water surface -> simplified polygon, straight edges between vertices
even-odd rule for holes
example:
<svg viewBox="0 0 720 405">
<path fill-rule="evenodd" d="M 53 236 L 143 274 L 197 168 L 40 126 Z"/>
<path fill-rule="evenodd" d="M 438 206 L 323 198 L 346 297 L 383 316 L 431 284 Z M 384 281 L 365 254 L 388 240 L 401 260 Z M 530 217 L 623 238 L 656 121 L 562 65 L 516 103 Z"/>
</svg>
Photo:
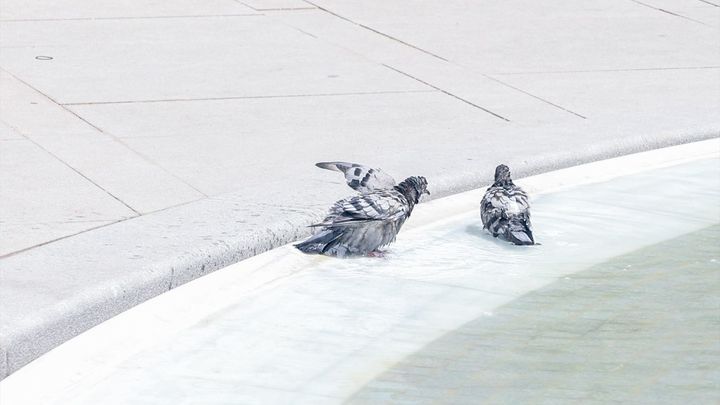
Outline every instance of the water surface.
<svg viewBox="0 0 720 405">
<path fill-rule="evenodd" d="M 351 403 L 609 403 L 684 403 L 701 404 L 720 403 L 720 224 L 617 257 L 561 279 L 496 309 L 492 317 L 480 317 L 450 332 L 404 359 L 370 382 L 351 398 Z"/>
</svg>

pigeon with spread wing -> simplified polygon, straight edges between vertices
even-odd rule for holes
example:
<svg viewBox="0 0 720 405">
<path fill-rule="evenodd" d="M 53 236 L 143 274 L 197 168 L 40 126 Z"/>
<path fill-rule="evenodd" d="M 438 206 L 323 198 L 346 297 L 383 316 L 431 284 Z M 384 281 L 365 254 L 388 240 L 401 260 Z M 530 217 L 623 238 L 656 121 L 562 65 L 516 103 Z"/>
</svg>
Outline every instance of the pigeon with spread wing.
<svg viewBox="0 0 720 405">
<path fill-rule="evenodd" d="M 300 251 L 310 254 L 319 254 L 340 257 L 380 254 L 379 249 L 394 241 L 398 232 L 411 213 L 423 194 L 429 194 L 426 178 L 419 176 L 409 177 L 398 184 L 382 171 L 367 168 L 363 166 L 336 162 L 331 164 L 345 174 L 349 185 L 362 193 L 336 202 L 322 222 L 312 226 L 319 228 L 318 232 L 305 241 L 295 245 Z M 330 163 L 321 163 L 319 167 L 327 168 Z M 355 174 L 355 168 L 361 171 Z"/>
</svg>

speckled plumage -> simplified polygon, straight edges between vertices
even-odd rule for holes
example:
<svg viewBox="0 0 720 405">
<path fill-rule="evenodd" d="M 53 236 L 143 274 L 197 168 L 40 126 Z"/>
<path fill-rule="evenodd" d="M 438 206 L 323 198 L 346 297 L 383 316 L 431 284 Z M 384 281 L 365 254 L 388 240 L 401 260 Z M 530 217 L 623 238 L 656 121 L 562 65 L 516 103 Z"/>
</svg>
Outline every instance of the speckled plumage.
<svg viewBox="0 0 720 405">
<path fill-rule="evenodd" d="M 494 184 L 488 188 L 481 202 L 481 217 L 484 227 L 495 237 L 500 237 L 518 245 L 530 245 L 535 244 L 530 219 L 530 206 L 527 194 L 512 182 L 509 168 L 504 165 L 500 165 L 496 168 Z"/>
<path fill-rule="evenodd" d="M 394 241 L 403 224 L 411 214 L 414 207 L 419 201 L 422 194 L 427 193 L 427 180 L 423 177 L 410 177 L 390 189 L 382 189 L 351 197 L 338 201 L 332 206 L 327 216 L 321 223 L 313 225 L 321 230 L 304 242 L 295 245 L 298 249 L 306 253 L 341 257 L 370 254 Z"/>
<path fill-rule="evenodd" d="M 342 172 L 349 187 L 363 194 L 378 190 L 388 190 L 393 188 L 396 184 L 394 178 L 380 169 L 371 168 L 357 163 L 339 162 L 318 162 L 315 166 L 329 170 Z"/>
</svg>

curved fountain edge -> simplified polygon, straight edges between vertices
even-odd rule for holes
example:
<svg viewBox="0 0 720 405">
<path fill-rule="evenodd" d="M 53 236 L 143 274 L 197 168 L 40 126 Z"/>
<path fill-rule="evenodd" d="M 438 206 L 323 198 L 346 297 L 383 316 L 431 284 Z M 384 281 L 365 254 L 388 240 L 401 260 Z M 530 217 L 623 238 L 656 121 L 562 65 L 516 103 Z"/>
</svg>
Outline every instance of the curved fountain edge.
<svg viewBox="0 0 720 405">
<path fill-rule="evenodd" d="M 0 316 L 3 321 L 0 327 L 0 378 L 6 377 L 38 357 L 71 338 L 132 307 L 178 286 L 219 269 L 306 236 L 308 232 L 305 226 L 321 217 L 325 209 L 310 206 L 283 212 L 281 219 L 274 218 L 241 234 L 233 234 L 234 224 L 227 220 L 237 214 L 239 203 L 217 199 L 207 199 L 109 226 L 36 248 L 21 255 L 14 255 L 3 260 L 0 275 Z M 633 153 L 720 137 L 720 130 L 706 130 L 662 138 L 634 137 L 593 145 L 582 151 L 559 151 L 551 156 L 536 156 L 525 165 L 514 170 L 517 177 L 524 177 Z M 474 189 L 488 183 L 489 173 L 474 173 L 470 170 L 440 178 L 433 187 L 433 197 L 438 198 Z M 203 224 L 176 231 L 169 225 L 189 223 L 202 218 Z M 426 220 L 419 209 L 408 225 L 415 228 Z M 30 287 L 43 297 L 34 304 L 27 293 Z M 118 234 L 125 235 L 121 243 L 107 243 L 111 234 L 115 239 Z M 718 138 L 710 141 L 718 151 Z M 139 247 L 138 240 L 153 241 Z M 209 238 L 200 231 L 213 231 Z"/>
</svg>

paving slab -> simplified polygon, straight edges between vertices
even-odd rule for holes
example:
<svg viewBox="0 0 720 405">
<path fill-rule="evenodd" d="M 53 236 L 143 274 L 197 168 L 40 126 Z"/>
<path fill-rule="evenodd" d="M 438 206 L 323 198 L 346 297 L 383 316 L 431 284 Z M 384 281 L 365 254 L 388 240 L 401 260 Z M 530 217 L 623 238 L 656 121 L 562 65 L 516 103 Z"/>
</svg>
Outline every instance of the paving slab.
<svg viewBox="0 0 720 405">
<path fill-rule="evenodd" d="M 512 80 L 516 74 L 490 74 L 479 65 L 447 62 L 416 50 L 411 46 L 352 23 L 331 13 L 320 10 L 308 10 L 301 12 L 274 12 L 269 15 L 336 45 L 351 50 L 429 85 L 446 91 L 455 97 L 515 123 L 538 129 L 539 124 L 548 123 L 555 126 L 587 125 L 581 122 L 586 118 L 616 120 L 629 120 L 628 115 L 647 114 L 660 114 L 669 109 L 677 109 L 680 113 L 697 108 L 712 109 L 717 103 L 717 89 L 720 82 L 719 66 L 679 69 L 663 67 L 636 70 L 629 64 L 620 71 L 599 69 L 589 66 L 583 68 L 586 75 L 571 75 L 560 79 L 561 70 L 541 76 L 525 75 L 526 81 Z M 656 89 L 674 87 L 673 95 L 679 90 L 681 96 L 680 100 L 657 98 Z M 709 42 L 705 52 L 710 55 L 717 55 L 714 44 Z M 715 114 L 710 111 L 707 122 L 717 122 Z M 572 92 L 576 98 L 570 98 L 565 94 L 559 95 L 559 91 Z M 695 97 L 694 92 L 705 101 L 688 101 Z M 682 54 L 683 50 L 679 48 L 675 54 Z M 554 88 L 557 79 L 558 85 L 562 90 Z M 513 57 L 514 61 L 525 60 Z"/>
<path fill-rule="evenodd" d="M 370 64 L 350 53 L 326 45 L 295 29 L 269 20 L 264 15 L 209 18 L 18 22 L 2 24 L 0 31 L 5 47 L 0 58 L 0 65 L 11 73 L 61 104 L 247 97 L 416 90 L 425 89 L 423 85 L 381 66 Z M 36 60 L 37 55 L 52 56 L 53 60 Z"/>
<path fill-rule="evenodd" d="M 0 122 L 0 141 L 7 140 L 26 140 L 17 131 L 8 125 L 1 121 Z"/>
<path fill-rule="evenodd" d="M 0 140 L 0 190 L 3 196 L 0 200 L 0 226 L 3 234 L 0 247 L 0 256 L 63 236 L 101 225 L 133 217 L 137 214 L 124 204 L 40 147 L 28 140 Z"/>
<path fill-rule="evenodd" d="M 700 66 L 717 66 L 720 62 L 720 55 L 716 50 L 718 30 L 626 0 L 616 0 L 600 3 L 590 0 L 566 0 L 549 3 L 519 0 L 468 3 L 464 1 L 427 2 L 410 6 L 402 2 L 379 2 L 367 4 L 344 0 L 319 0 L 312 3 L 351 21 L 371 28 L 447 60 L 466 66 L 479 68 L 486 73 L 644 68 Z"/>
<path fill-rule="evenodd" d="M 432 178 L 436 191 L 441 192 L 462 177 L 467 178 L 467 186 L 478 184 L 477 172 L 491 173 L 497 160 L 511 162 L 519 173 L 546 157 L 551 160 L 564 153 L 550 139 L 560 140 L 569 151 L 593 141 L 599 151 L 603 141 L 633 143 L 632 138 L 647 142 L 682 132 L 688 122 L 657 120 L 651 123 L 615 114 L 601 121 L 575 119 L 584 125 L 554 124 L 550 133 L 539 126 L 515 126 L 441 92 L 242 100 L 115 104 L 70 107 L 112 133 L 118 133 L 127 127 L 134 136 L 121 137 L 125 144 L 157 163 L 207 195 L 233 192 L 241 183 L 245 189 L 250 185 L 273 184 L 293 178 L 317 161 L 338 159 L 361 161 L 381 166 L 397 177 L 422 174 Z M 706 127 L 710 134 L 716 113 L 687 115 L 696 128 Z M 518 143 L 511 150 L 495 143 L 501 140 Z M 333 177 L 316 170 L 309 170 L 316 179 Z M 629 122 L 618 130 L 615 123 L 621 117 Z M 445 140 L 442 145 L 428 149 L 438 138 Z M 534 155 L 533 163 L 524 158 L 529 152 Z M 311 134 L 313 141 L 308 143 L 302 134 Z M 269 200 L 260 194 L 255 196 L 260 202 Z M 710 96 L 707 106 L 717 105 Z M 658 107 L 653 113 L 662 113 L 663 109 Z M 159 122 L 169 123 L 161 129 Z M 586 146 L 586 154 L 594 149 Z"/>
<path fill-rule="evenodd" d="M 19 133 L 36 138 L 47 136 L 57 136 L 82 134 L 97 135 L 98 131 L 89 124 L 57 104 L 50 99 L 27 84 L 19 80 L 4 70 L 0 70 L 0 115 L 3 121 Z"/>
<path fill-rule="evenodd" d="M 715 6 L 711 8 L 692 8 L 682 9 L 677 13 L 682 13 L 682 15 L 695 20 L 703 23 L 708 26 L 718 29 L 720 29 L 720 6 Z"/>
<path fill-rule="evenodd" d="M 418 93 L 347 95 L 267 99 L 75 106 L 70 108 L 115 134 L 129 127 L 124 143 L 158 163 L 206 194 L 213 195 L 237 190 L 240 183 L 244 189 L 252 185 L 273 184 L 292 179 L 305 172 L 318 179 L 335 177 L 312 168 L 315 161 L 341 159 L 374 162 L 399 177 L 428 171 L 414 164 L 419 155 L 431 158 L 426 146 L 441 136 L 448 142 L 440 150 L 433 150 L 435 164 L 447 163 L 453 154 L 467 147 L 476 148 L 482 145 L 482 134 L 504 125 L 489 114 L 477 114 L 476 109 L 437 91 Z M 462 157 L 472 158 L 477 156 L 467 149 Z M 257 195 L 258 201 L 268 201 L 261 195 Z M 169 123 L 159 128 L 157 122 Z"/>
<path fill-rule="evenodd" d="M 315 8 L 310 4 L 301 0 L 242 0 L 241 3 L 255 10 L 260 11 L 294 10 L 299 10 L 311 8 Z"/>
<path fill-rule="evenodd" d="M 0 20 L 46 20 L 69 19 L 128 18 L 179 17 L 183 16 L 190 17 L 201 15 L 218 15 L 251 14 L 255 12 L 251 9 L 234 0 L 182 0 L 170 2 L 162 2 L 137 0 L 101 1 L 90 2 L 83 0 L 1 0 L 0 5 Z"/>
<path fill-rule="evenodd" d="M 51 137 L 42 139 L 41 144 L 76 169 L 86 174 L 103 187 L 113 193 L 136 212 L 143 214 L 204 198 L 205 194 L 178 178 L 148 158 L 144 158 L 122 142 L 105 136 L 68 135 L 61 138 Z"/>
<path fill-rule="evenodd" d="M 442 60 L 391 37 L 383 36 L 372 30 L 357 25 L 324 10 L 306 10 L 292 12 L 282 11 L 267 13 L 271 17 L 316 36 L 321 40 L 351 51 L 424 84 L 430 89 L 447 92 L 451 97 L 455 97 L 502 121 L 511 121 L 515 123 L 534 125 L 544 122 L 556 122 L 583 118 L 548 101 L 526 94 L 484 74 L 478 70 L 470 69 Z"/>
<path fill-rule="evenodd" d="M 717 1 L 695 0 L 637 0 L 636 4 L 654 9 L 659 12 L 675 16 L 683 19 L 715 28 L 720 28 L 720 5 Z"/>
<path fill-rule="evenodd" d="M 594 121 L 607 122 L 637 122 L 649 129 L 663 114 L 670 114 L 673 123 L 682 126 L 704 125 L 720 121 L 720 111 L 715 107 L 720 105 L 720 68 L 699 69 L 662 69 L 642 71 L 559 73 L 492 75 L 507 84 L 520 88 L 533 94 L 539 94 L 575 111 L 581 111 Z M 698 117 L 702 117 L 703 122 L 698 122 Z"/>
<path fill-rule="evenodd" d="M 121 201 L 136 213 L 147 213 L 202 198 L 203 194 L 175 177 L 164 169 L 130 149 L 119 140 L 95 127 L 66 109 L 56 104 L 39 92 L 5 72 L 0 73 L 0 115 L 15 125 L 9 130 L 18 135 L 23 134 L 22 139 L 29 139 Z M 70 201 L 75 201 L 78 206 L 83 205 L 84 196 L 80 193 L 75 193 L 65 190 L 60 197 Z M 64 220 L 50 215 L 46 220 L 57 222 Z M 32 198 L 16 190 L 21 198 L 28 199 Z M 38 121 L 38 115 L 45 118 Z"/>
</svg>

